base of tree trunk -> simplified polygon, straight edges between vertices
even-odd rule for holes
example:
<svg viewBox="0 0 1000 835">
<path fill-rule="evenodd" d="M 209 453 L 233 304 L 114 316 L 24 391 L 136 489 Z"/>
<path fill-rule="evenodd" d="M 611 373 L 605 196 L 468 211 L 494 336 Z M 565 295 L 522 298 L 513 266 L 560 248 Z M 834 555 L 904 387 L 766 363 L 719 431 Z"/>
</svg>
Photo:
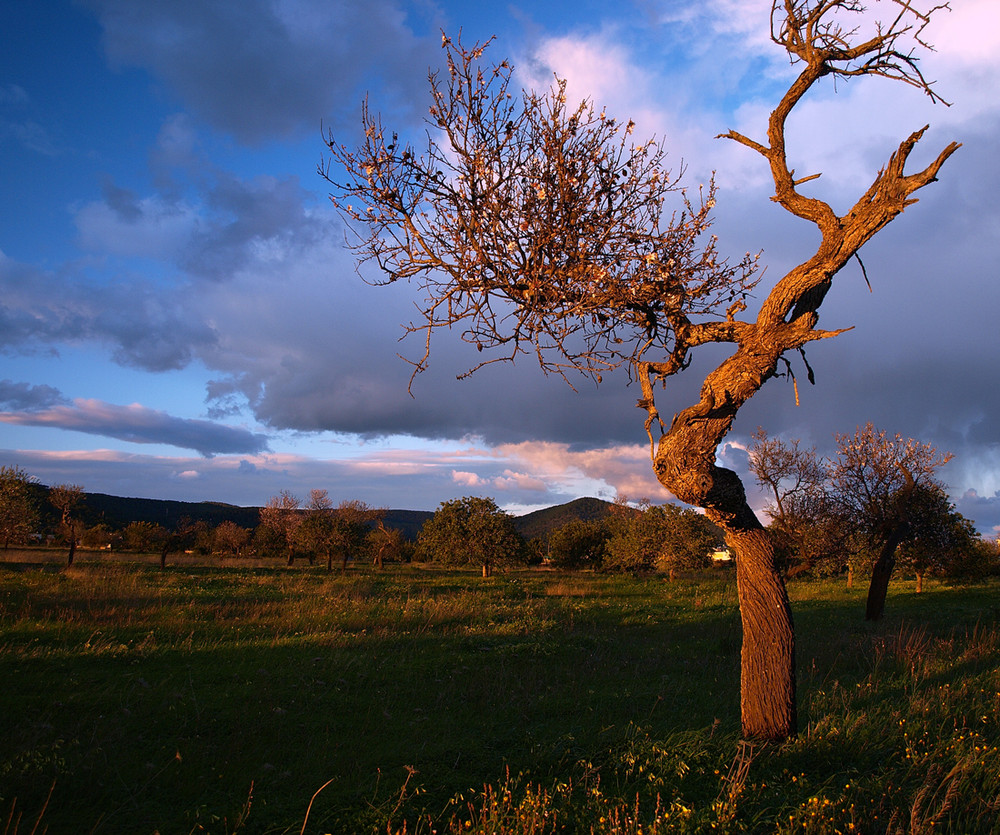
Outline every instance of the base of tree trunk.
<svg viewBox="0 0 1000 835">
<path fill-rule="evenodd" d="M 884 613 L 888 587 L 895 564 L 894 556 L 900 537 L 892 535 L 884 544 L 877 559 L 874 564 L 866 604 L 866 613 L 865 617 L 867 621 L 876 621 L 881 619 Z"/>
<path fill-rule="evenodd" d="M 762 530 L 727 536 L 727 542 L 736 554 L 737 581 L 743 634 L 741 654 L 741 724 L 743 738 L 780 741 L 797 736 L 796 673 L 794 628 L 790 604 L 783 580 L 775 565 L 773 545 L 766 531 Z"/>
</svg>

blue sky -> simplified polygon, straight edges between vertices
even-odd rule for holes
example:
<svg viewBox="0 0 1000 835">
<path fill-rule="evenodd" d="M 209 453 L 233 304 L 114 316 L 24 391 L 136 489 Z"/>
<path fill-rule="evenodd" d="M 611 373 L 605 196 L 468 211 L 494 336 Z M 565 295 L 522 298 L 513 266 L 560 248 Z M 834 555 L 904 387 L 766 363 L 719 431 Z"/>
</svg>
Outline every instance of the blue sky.
<svg viewBox="0 0 1000 835">
<path fill-rule="evenodd" d="M 489 55 L 512 60 L 521 86 L 545 88 L 556 74 L 569 80 L 569 92 L 637 122 L 637 133 L 661 135 L 692 187 L 716 174 L 719 190 L 716 232 L 728 253 L 763 250 L 767 284 L 810 253 L 815 233 L 771 204 L 766 168 L 748 149 L 713 137 L 732 128 L 756 137 L 794 70 L 768 38 L 768 1 L 758 0 L 473 3 L 426 0 L 40 0 L 0 5 L 0 155 L 0 462 L 23 467 L 47 484 L 66 482 L 117 495 L 261 504 L 280 490 L 328 489 L 332 497 L 400 508 L 433 509 L 442 500 L 469 494 L 488 495 L 515 511 L 588 495 L 669 498 L 653 480 L 636 392 L 622 376 L 573 390 L 530 365 L 489 368 L 462 382 L 463 346 L 439 339 L 431 368 L 407 395 L 408 366 L 396 356 L 420 351 L 398 338 L 414 304 L 411 289 L 369 287 L 359 277 L 316 168 L 323 152 L 321 124 L 346 142 L 357 135 L 363 95 L 401 132 L 419 130 L 427 101 L 426 71 L 441 64 L 441 28 L 471 41 L 497 35 Z M 1000 528 L 1000 413 L 998 309 L 1000 69 L 1000 13 L 994 0 L 954 0 L 925 33 L 938 51 L 924 55 L 923 68 L 952 106 L 934 105 L 915 90 L 880 81 L 825 86 L 805 101 L 790 125 L 789 150 L 798 171 L 824 172 L 813 191 L 841 209 L 853 203 L 906 134 L 930 123 L 914 162 L 926 161 L 952 139 L 964 143 L 934 184 L 863 252 L 872 292 L 857 269 L 839 275 L 821 313 L 824 326 L 855 329 L 811 348 L 817 386 L 800 388 L 801 406 L 783 380 L 771 381 L 744 410 L 720 457 L 739 472 L 746 471 L 745 446 L 757 426 L 830 452 L 835 432 L 851 432 L 866 420 L 956 453 L 942 474 L 959 509 L 989 535 Z M 662 413 L 693 403 L 710 350 L 662 395 Z M 872 14 L 891 10 L 888 0 L 875 1 Z"/>
</svg>

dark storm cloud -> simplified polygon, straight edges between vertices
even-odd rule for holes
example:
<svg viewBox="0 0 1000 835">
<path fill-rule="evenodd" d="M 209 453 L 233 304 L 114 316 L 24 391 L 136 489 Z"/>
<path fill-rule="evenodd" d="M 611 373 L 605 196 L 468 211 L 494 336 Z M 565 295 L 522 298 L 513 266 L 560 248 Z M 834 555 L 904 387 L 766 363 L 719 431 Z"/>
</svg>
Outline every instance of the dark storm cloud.
<svg viewBox="0 0 1000 835">
<path fill-rule="evenodd" d="M 0 348 L 10 353 L 53 352 L 52 345 L 87 340 L 109 343 L 114 357 L 120 364 L 155 371 L 177 369 L 186 366 L 198 350 L 216 339 L 211 325 L 190 314 L 184 307 L 184 292 L 175 290 L 176 295 L 142 279 L 120 279 L 111 283 L 91 284 L 85 264 L 67 265 L 57 272 L 51 272 L 15 262 L 0 255 L 0 288 L 5 302 L 0 305 Z"/>
<path fill-rule="evenodd" d="M 301 188 L 297 177 L 280 179 L 263 176 L 247 181 L 228 175 L 221 175 L 205 196 L 204 211 L 205 219 L 191 238 L 189 246 L 179 260 L 179 266 L 196 275 L 218 279 L 228 278 L 251 262 L 293 257 L 303 248 L 314 245 L 318 238 L 329 233 L 329 227 L 319 223 L 308 215 L 305 204 L 312 198 Z"/>
<path fill-rule="evenodd" d="M 145 67 L 163 80 L 205 122 L 246 142 L 258 143 L 307 131 L 318 133 L 321 120 L 355 111 L 359 97 L 378 79 L 392 98 L 401 103 L 417 101 L 424 94 L 426 69 L 436 58 L 428 41 L 414 37 L 407 16 L 393 0 L 286 0 L 85 0 L 102 22 L 106 52 L 114 64 Z"/>
<path fill-rule="evenodd" d="M 24 382 L 16 382 L 6 379 L 0 381 L 0 409 L 7 411 L 34 411 L 68 403 L 59 390 L 47 385 L 34 385 Z"/>
<path fill-rule="evenodd" d="M 58 402 L 45 408 L 35 408 L 0 412 L 0 422 L 15 425 L 52 427 L 108 437 L 139 444 L 164 444 L 195 451 L 206 457 L 218 454 L 259 453 L 268 449 L 266 436 L 204 420 L 182 419 L 138 405 L 122 406 L 95 400 L 78 399 L 69 404 L 57 397 Z M 53 400 L 54 390 L 49 390 L 49 399 Z"/>
</svg>

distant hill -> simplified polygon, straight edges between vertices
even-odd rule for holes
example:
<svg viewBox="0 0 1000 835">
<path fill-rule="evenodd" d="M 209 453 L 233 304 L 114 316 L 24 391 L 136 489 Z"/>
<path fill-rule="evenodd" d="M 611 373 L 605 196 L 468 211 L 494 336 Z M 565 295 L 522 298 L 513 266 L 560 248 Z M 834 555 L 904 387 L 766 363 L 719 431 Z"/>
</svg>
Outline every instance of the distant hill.
<svg viewBox="0 0 1000 835">
<path fill-rule="evenodd" d="M 602 519 L 609 515 L 613 506 L 612 503 L 595 498 L 580 498 L 564 504 L 532 512 L 515 519 L 515 526 L 525 539 L 543 538 L 553 531 L 574 520 L 590 521 Z"/>
<path fill-rule="evenodd" d="M 259 521 L 259 507 L 246 507 L 217 502 L 189 502 L 114 496 L 101 493 L 85 493 L 79 514 L 87 527 L 102 523 L 119 530 L 136 521 L 156 523 L 173 530 L 182 519 L 215 527 L 224 521 L 230 521 L 245 528 L 255 528 Z M 610 513 L 611 503 L 595 498 L 580 498 L 568 503 L 540 510 L 515 518 L 515 526 L 525 539 L 542 538 L 573 519 L 587 521 L 604 518 Z M 385 519 L 386 526 L 400 530 L 407 539 L 415 540 L 423 524 L 434 515 L 432 511 L 388 510 Z M 48 515 L 55 510 L 49 507 L 44 511 Z M 43 507 L 48 503 L 40 502 Z"/>
<path fill-rule="evenodd" d="M 259 507 L 244 507 L 216 502 L 189 502 L 113 496 L 99 493 L 86 493 L 80 509 L 80 515 L 88 526 L 103 523 L 114 529 L 122 529 L 132 522 L 144 522 L 157 523 L 170 530 L 174 530 L 183 518 L 194 522 L 205 522 L 211 527 L 216 527 L 224 521 L 230 521 L 246 528 L 255 528 L 259 521 Z"/>
</svg>

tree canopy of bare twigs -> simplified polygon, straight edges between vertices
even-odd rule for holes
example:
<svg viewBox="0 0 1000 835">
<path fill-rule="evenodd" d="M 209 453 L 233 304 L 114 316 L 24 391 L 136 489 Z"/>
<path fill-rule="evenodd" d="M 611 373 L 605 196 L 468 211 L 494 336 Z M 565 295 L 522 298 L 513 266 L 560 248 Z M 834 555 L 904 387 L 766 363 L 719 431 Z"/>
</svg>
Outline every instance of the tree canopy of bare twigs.
<svg viewBox="0 0 1000 835">
<path fill-rule="evenodd" d="M 331 156 L 321 170 L 334 187 L 332 199 L 353 223 L 353 247 L 362 262 L 376 263 L 387 284 L 402 279 L 416 279 L 426 303 L 407 330 L 425 333 L 425 353 L 414 362 L 415 374 L 427 367 L 433 331 L 462 325 L 462 338 L 483 353 L 482 365 L 533 352 L 545 371 L 577 371 L 599 380 L 604 371 L 641 360 L 648 352 L 670 355 L 680 347 L 677 336 L 692 317 L 736 310 L 756 282 L 754 257 L 732 266 L 719 256 L 715 238 L 707 235 L 715 202 L 714 184 L 692 197 L 680 187 L 680 171 L 670 172 L 661 141 L 635 142 L 633 122 L 621 123 L 589 102 L 568 105 L 564 80 L 543 94 L 509 92 L 512 67 L 505 61 L 490 67 L 481 62 L 487 43 L 468 47 L 444 37 L 447 74 L 432 73 L 428 137 L 420 148 L 389 132 L 365 104 L 362 114 L 365 142 L 354 150 L 328 139 Z"/>
</svg>

